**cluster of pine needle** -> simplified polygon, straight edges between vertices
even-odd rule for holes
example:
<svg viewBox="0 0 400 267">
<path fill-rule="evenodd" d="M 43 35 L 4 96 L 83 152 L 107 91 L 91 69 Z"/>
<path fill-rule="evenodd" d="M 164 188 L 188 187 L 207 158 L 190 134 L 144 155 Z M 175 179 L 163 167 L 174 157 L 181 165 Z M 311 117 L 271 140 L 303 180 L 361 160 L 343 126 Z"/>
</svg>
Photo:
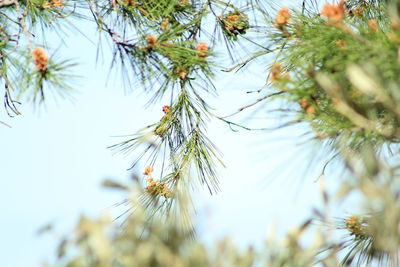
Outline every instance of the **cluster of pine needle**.
<svg viewBox="0 0 400 267">
<path fill-rule="evenodd" d="M 361 191 L 369 213 L 360 217 L 350 216 L 337 226 L 348 231 L 349 239 L 339 245 L 341 249 L 347 248 L 347 253 L 343 260 L 343 264 L 372 264 L 377 261 L 383 264 L 395 266 L 399 264 L 398 249 L 400 243 L 398 227 L 399 223 L 397 208 L 399 202 L 397 182 L 398 176 L 398 144 L 400 136 L 400 115 L 399 111 L 400 93 L 400 66 L 399 62 L 400 30 L 399 3 L 395 1 L 355 1 L 349 0 L 319 5 L 305 5 L 299 10 L 284 8 L 278 10 L 275 17 L 268 18 L 275 27 L 268 36 L 268 42 L 279 51 L 276 61 L 271 65 L 269 79 L 276 96 L 285 99 L 285 104 L 296 110 L 295 122 L 307 122 L 315 137 L 333 149 L 355 177 L 351 190 Z M 340 189 L 343 189 L 350 184 L 346 182 Z M 389 238 L 392 242 L 384 242 L 385 238 Z M 387 206 L 392 206 L 393 210 L 389 211 Z M 390 226 L 383 226 L 389 222 Z"/>
<path fill-rule="evenodd" d="M 376 1 L 343 1 L 336 4 L 328 5 L 322 10 L 287 11 L 288 22 L 279 23 L 279 14 L 275 20 L 276 29 L 269 36 L 270 42 L 282 49 L 277 62 L 272 65 L 270 80 L 278 90 L 282 91 L 290 102 L 297 102 L 300 108 L 300 119 L 309 122 L 313 130 L 318 138 L 331 140 L 345 138 L 350 146 L 357 148 L 360 143 L 370 141 L 377 149 L 384 143 L 393 143 L 399 140 L 397 100 L 399 96 L 394 85 L 398 82 L 399 73 L 398 58 L 399 34 L 398 17 L 389 17 L 386 10 Z M 365 88 L 364 83 L 369 83 L 371 88 Z"/>
<path fill-rule="evenodd" d="M 271 92 L 250 105 L 240 108 L 239 112 L 273 97 L 285 100 L 283 111 L 295 110 L 295 118 L 283 125 L 292 125 L 298 122 L 307 123 L 317 139 L 334 151 L 354 179 L 342 186 L 345 193 L 358 190 L 366 199 L 368 215 L 352 215 L 337 223 L 336 227 L 347 231 L 348 240 L 323 251 L 329 256 L 336 255 L 337 249 L 350 248 L 342 263 L 370 263 L 376 260 L 397 265 L 400 240 L 399 226 L 398 167 L 396 163 L 400 138 L 400 54 L 400 29 L 399 2 L 395 0 L 343 0 L 320 5 L 314 0 L 304 0 L 298 8 L 281 7 L 273 13 L 267 12 L 261 0 L 224 1 L 220 0 L 103 0 L 96 1 L 38 0 L 12 1 L 0 1 L 0 81 L 5 90 L 4 104 L 10 115 L 18 114 L 19 99 L 24 95 L 36 102 L 44 102 L 47 88 L 54 88 L 62 95 L 71 88 L 69 70 L 73 65 L 68 61 L 58 61 L 57 51 L 52 52 L 35 34 L 48 28 L 60 31 L 62 25 L 72 25 L 69 17 L 92 21 L 111 44 L 113 59 L 111 68 L 121 67 L 124 80 L 130 88 L 139 83 L 152 95 L 149 103 L 160 107 L 164 114 L 159 119 L 111 148 L 118 151 L 139 153 L 132 166 L 146 165 L 138 206 L 143 206 L 152 214 L 166 214 L 180 220 L 184 229 L 190 229 L 190 199 L 192 187 L 199 184 L 208 189 L 211 195 L 219 191 L 218 167 L 223 165 L 218 151 L 206 134 L 208 120 L 214 116 L 229 124 L 251 129 L 212 114 L 207 98 L 216 92 L 213 82 L 219 60 L 217 51 L 227 54 L 236 61 L 244 46 L 250 48 L 249 58 L 226 71 L 242 69 L 256 59 L 268 58 L 269 71 L 267 87 Z M 289 239 L 290 243 L 297 255 L 301 254 L 297 240 Z M 311 259 L 325 262 L 317 252 Z M 281 262 L 291 262 L 289 258 L 295 256 L 291 253 Z"/>
<path fill-rule="evenodd" d="M 36 36 L 41 35 L 45 36 L 45 31 L 52 29 L 61 32 L 64 26 L 71 25 L 69 19 L 73 17 L 82 17 L 74 10 L 78 7 L 82 7 L 81 1 L 70 1 L 52 0 L 50 1 L 40 0 L 30 1 L 4 1 L 0 5 L 0 80 L 5 89 L 4 104 L 9 115 L 19 115 L 18 106 L 21 104 L 20 99 L 27 99 L 36 103 L 45 101 L 46 91 L 52 91 L 64 96 L 71 88 L 73 75 L 69 74 L 70 70 L 74 65 L 70 60 L 62 60 L 55 50 L 52 54 L 50 49 L 45 46 L 45 40 Z"/>
<path fill-rule="evenodd" d="M 235 41 L 250 28 L 247 16 L 234 5 L 220 1 L 213 2 L 209 1 L 90 1 L 90 8 L 101 32 L 108 36 L 114 47 L 114 65 L 119 65 L 131 75 L 123 75 L 132 85 L 132 77 L 152 93 L 151 103 L 169 98 L 163 107 L 164 114 L 159 121 L 151 124 L 128 139 L 110 148 L 127 152 L 142 148 L 142 152 L 132 166 L 139 162 L 145 163 L 155 170 L 159 178 L 149 181 L 144 193 L 140 198 L 146 207 L 156 208 L 161 213 L 173 214 L 179 212 L 179 217 L 186 217 L 185 221 L 189 221 L 190 208 L 182 204 L 182 198 L 187 203 L 190 196 L 190 188 L 198 184 L 205 186 L 211 194 L 219 191 L 217 169 L 218 165 L 222 165 L 218 151 L 206 134 L 206 123 L 211 115 L 206 96 L 214 94 L 215 88 L 212 81 L 215 71 L 214 56 L 212 43 L 213 37 L 203 27 L 204 22 L 211 17 L 207 14 L 212 11 L 216 27 L 220 27 L 224 38 Z"/>
</svg>

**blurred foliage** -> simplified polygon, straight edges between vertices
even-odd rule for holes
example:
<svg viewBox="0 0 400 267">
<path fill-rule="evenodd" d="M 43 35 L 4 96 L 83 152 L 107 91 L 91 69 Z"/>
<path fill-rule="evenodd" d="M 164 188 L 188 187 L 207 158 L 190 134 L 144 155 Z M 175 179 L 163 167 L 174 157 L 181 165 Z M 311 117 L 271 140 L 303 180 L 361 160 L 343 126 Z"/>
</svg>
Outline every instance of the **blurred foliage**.
<svg viewBox="0 0 400 267">
<path fill-rule="evenodd" d="M 301 242 L 305 233 L 311 227 L 311 221 L 307 221 L 301 226 L 295 229 L 279 242 L 272 238 L 267 240 L 261 247 L 238 248 L 230 239 L 219 240 L 208 246 L 194 239 L 192 233 L 184 231 L 172 221 L 166 221 L 157 216 L 149 223 L 148 219 L 147 210 L 138 204 L 134 214 L 126 218 L 123 224 L 119 226 L 112 222 L 106 215 L 98 219 L 91 219 L 84 216 L 80 218 L 73 235 L 69 235 L 61 240 L 58 247 L 57 258 L 54 264 L 50 264 L 47 266 L 67 266 L 71 267 L 98 266 L 209 266 L 247 266 L 311 266 L 319 262 L 323 262 L 333 266 L 338 266 L 338 262 L 333 253 L 326 254 L 323 259 L 318 259 L 318 252 L 328 237 L 319 232 L 318 239 L 311 245 L 305 245 Z M 115 183 L 107 182 L 108 186 L 115 188 Z M 129 196 L 137 194 L 136 192 L 128 190 Z M 122 186 L 125 190 L 127 186 Z"/>
<path fill-rule="evenodd" d="M 291 230 L 280 240 L 274 235 L 274 228 L 261 246 L 239 246 L 229 238 L 214 240 L 210 245 L 197 240 L 195 233 L 181 227 L 175 218 L 166 218 L 160 214 L 149 214 L 149 209 L 141 205 L 137 198 L 143 189 L 140 184 L 129 185 L 107 180 L 103 185 L 109 188 L 121 190 L 127 194 L 127 201 L 135 204 L 135 210 L 121 222 L 121 218 L 113 222 L 109 216 L 104 215 L 98 219 L 92 219 L 85 216 L 81 217 L 72 234 L 68 234 L 60 240 L 57 250 L 57 257 L 49 266 L 219 266 L 364 266 L 399 266 L 400 218 L 399 207 L 400 171 L 386 168 L 383 163 L 378 162 L 379 174 L 372 175 L 362 167 L 357 167 L 357 176 L 333 195 L 322 185 L 321 195 L 324 200 L 324 205 L 314 211 L 312 216 L 301 225 Z M 365 213 L 361 215 L 350 215 L 344 218 L 333 218 L 329 213 L 330 207 L 338 200 L 353 192 L 361 193 Z M 47 225 L 44 230 L 54 232 L 53 228 Z"/>
<path fill-rule="evenodd" d="M 297 111 L 295 121 L 306 122 L 310 125 L 316 139 L 325 144 L 335 151 L 350 172 L 352 177 L 341 186 L 338 199 L 342 201 L 348 195 L 356 192 L 362 195 L 366 206 L 364 215 L 353 215 L 334 223 L 337 228 L 347 230 L 348 236 L 340 243 L 331 247 L 347 250 L 341 264 L 358 266 L 378 263 L 384 266 L 399 266 L 399 226 L 397 205 L 399 201 L 398 173 L 397 169 L 399 130 L 399 80 L 400 76 L 399 51 L 400 22 L 398 1 L 354 1 L 350 0 L 324 4 L 320 9 L 317 5 L 305 5 L 299 10 L 280 9 L 275 17 L 268 18 L 275 26 L 268 37 L 270 42 L 280 49 L 276 60 L 271 66 L 269 81 L 279 93 L 275 96 L 286 100 L 285 105 L 294 107 Z"/>
<path fill-rule="evenodd" d="M 356 1 L 348 1 L 343 9 L 340 20 L 324 16 L 315 17 L 316 13 L 309 11 L 303 14 L 293 12 L 291 18 L 292 22 L 281 29 L 277 29 L 271 36 L 271 41 L 283 47 L 279 62 L 284 66 L 282 71 L 287 72 L 290 78 L 284 79 L 278 79 L 274 82 L 279 89 L 285 91 L 290 101 L 297 101 L 302 109 L 301 118 L 309 122 L 317 137 L 335 142 L 345 140 L 354 150 L 366 143 L 378 149 L 384 144 L 398 143 L 398 116 L 397 103 L 399 98 L 398 91 L 399 68 L 398 64 L 399 30 L 397 17 L 390 19 L 385 10 L 375 8 L 379 1 L 368 2 L 362 1 L 361 5 Z"/>
</svg>

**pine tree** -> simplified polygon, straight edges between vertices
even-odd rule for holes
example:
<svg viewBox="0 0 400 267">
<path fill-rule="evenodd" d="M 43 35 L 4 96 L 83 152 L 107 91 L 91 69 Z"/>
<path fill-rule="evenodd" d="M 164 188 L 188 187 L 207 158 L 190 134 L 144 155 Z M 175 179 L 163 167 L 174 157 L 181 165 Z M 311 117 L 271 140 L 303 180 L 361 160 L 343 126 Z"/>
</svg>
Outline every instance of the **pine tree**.
<svg viewBox="0 0 400 267">
<path fill-rule="evenodd" d="M 39 44 L 43 42 L 40 37 L 49 29 L 60 31 L 83 21 L 92 21 L 113 47 L 112 68 L 119 68 L 127 87 L 139 82 L 143 89 L 153 93 L 148 103 L 155 106 L 169 98 L 168 102 L 159 106 L 165 112 L 162 118 L 110 148 L 121 152 L 142 151 L 132 167 L 140 162 L 148 165 L 143 173 L 144 187 L 136 193 L 138 198 L 131 205 L 151 217 L 166 216 L 179 225 L 166 228 L 158 226 L 153 229 L 136 216 L 129 218 L 126 230 L 144 227 L 148 239 L 144 241 L 134 233 L 116 231 L 111 238 L 102 232 L 103 223 L 83 218 L 80 223 L 78 237 L 70 243 L 81 248 L 82 254 L 65 266 L 132 266 L 134 260 L 128 251 L 140 252 L 140 245 L 163 244 L 163 256 L 159 259 L 157 251 L 152 251 L 138 266 L 168 266 L 169 262 L 174 262 L 173 266 L 219 266 L 218 258 L 210 259 L 204 247 L 199 254 L 179 251 L 197 249 L 186 243 L 192 229 L 190 222 L 190 198 L 193 186 L 200 185 L 213 194 L 220 190 L 218 183 L 218 168 L 223 166 L 218 150 L 206 134 L 208 119 L 218 119 L 230 126 L 252 129 L 234 122 L 234 115 L 260 103 L 280 103 L 283 108 L 276 110 L 276 116 L 286 115 L 287 120 L 276 128 L 295 127 L 300 124 L 309 125 L 310 142 L 317 142 L 325 149 L 327 166 L 334 160 L 342 163 L 349 177 L 337 194 L 340 201 L 353 192 L 361 194 L 366 206 L 366 213 L 333 221 L 333 228 L 343 229 L 349 235 L 339 243 L 330 240 L 327 234 L 317 234 L 322 242 L 306 251 L 299 243 L 298 236 L 310 226 L 309 220 L 304 224 L 296 235 L 288 235 L 287 245 L 283 250 L 263 252 L 259 263 L 274 266 L 310 266 L 318 262 L 334 267 L 342 250 L 346 252 L 341 264 L 348 265 L 375 264 L 398 266 L 399 229 L 397 144 L 400 138 L 399 82 L 400 72 L 400 28 L 399 3 L 394 0 L 350 0 L 320 5 L 314 0 L 304 1 L 295 8 L 267 6 L 261 1 L 161 0 L 134 1 L 128 0 L 73 1 L 39 0 L 2 0 L 0 6 L 0 79 L 5 89 L 4 106 L 10 116 L 19 115 L 18 107 L 23 99 L 39 104 L 45 101 L 50 91 L 65 95 L 72 91 L 71 84 L 73 64 L 68 60 L 57 59 L 59 53 Z M 207 101 L 217 89 L 213 84 L 222 57 L 216 51 L 231 58 L 234 67 L 226 68 L 225 72 L 243 71 L 256 60 L 267 62 L 269 66 L 265 89 L 258 91 L 262 96 L 230 116 L 224 117 L 214 115 Z M 232 260 L 232 265 L 248 266 L 257 261 L 251 250 Z M 322 211 L 316 211 L 315 219 L 322 224 L 329 224 L 330 218 Z M 107 186 L 127 188 L 123 185 L 107 182 Z"/>
</svg>

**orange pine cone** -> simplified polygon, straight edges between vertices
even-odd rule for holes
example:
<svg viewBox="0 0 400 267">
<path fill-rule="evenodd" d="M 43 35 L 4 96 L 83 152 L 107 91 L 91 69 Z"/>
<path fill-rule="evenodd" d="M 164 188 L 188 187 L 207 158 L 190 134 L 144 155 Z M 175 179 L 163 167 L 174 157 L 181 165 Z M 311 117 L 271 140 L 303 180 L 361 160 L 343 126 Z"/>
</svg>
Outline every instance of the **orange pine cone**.
<svg viewBox="0 0 400 267">
<path fill-rule="evenodd" d="M 325 4 L 321 12 L 321 15 L 327 17 L 330 21 L 335 22 L 339 22 L 343 19 L 345 14 L 344 1 L 342 0 L 339 4 L 335 5 L 331 4 Z"/>
<path fill-rule="evenodd" d="M 33 61 L 37 69 L 41 71 L 45 71 L 47 68 L 48 58 L 45 53 L 45 51 L 41 48 L 35 48 L 32 52 Z"/>
<path fill-rule="evenodd" d="M 335 44 L 339 47 L 345 47 L 346 43 L 345 40 L 341 40 L 343 39 L 336 41 Z"/>
<path fill-rule="evenodd" d="M 59 7 L 64 6 L 64 3 L 63 5 L 62 0 L 53 0 L 53 7 Z"/>
<path fill-rule="evenodd" d="M 208 48 L 205 42 L 200 43 L 197 47 L 197 50 L 200 51 L 202 51 L 207 52 L 208 50 Z M 199 55 L 198 53 L 199 57 L 205 57 L 208 55 L 205 53 L 199 53 Z"/>
<path fill-rule="evenodd" d="M 306 108 L 306 113 L 311 115 L 315 114 L 315 108 L 312 106 L 310 106 Z"/>
<path fill-rule="evenodd" d="M 282 66 L 280 62 L 276 62 L 272 65 L 271 70 L 270 78 L 269 80 L 273 82 L 276 81 L 277 81 L 281 78 L 281 74 L 283 70 Z"/>
<path fill-rule="evenodd" d="M 151 166 L 146 166 L 144 171 L 144 175 L 150 175 L 154 170 L 155 169 Z"/>
<path fill-rule="evenodd" d="M 165 113 L 168 113 L 170 109 L 170 106 L 169 105 L 165 105 L 162 107 L 162 111 Z"/>
<path fill-rule="evenodd" d="M 376 20 L 373 19 L 368 21 L 368 25 L 372 32 L 377 32 L 378 30 L 378 24 Z"/>
<path fill-rule="evenodd" d="M 169 23 L 170 19 L 169 18 L 165 18 L 161 23 L 161 27 L 160 25 L 161 30 L 165 30 L 164 31 L 169 29 Z"/>
<path fill-rule="evenodd" d="M 284 7 L 279 10 L 275 19 L 275 22 L 277 26 L 282 26 L 286 25 L 290 23 L 290 16 L 291 18 L 290 12 L 288 8 L 289 7 Z"/>
<path fill-rule="evenodd" d="M 302 109 L 303 108 L 304 109 L 308 107 L 309 105 L 309 101 L 306 99 L 301 99 L 299 103 Z"/>
<path fill-rule="evenodd" d="M 149 45 L 152 46 L 156 44 L 158 38 L 154 35 L 148 35 L 146 38 Z"/>
<path fill-rule="evenodd" d="M 232 22 L 237 22 L 239 20 L 240 16 L 236 14 L 232 14 L 234 15 L 227 16 L 227 19 Z"/>
</svg>

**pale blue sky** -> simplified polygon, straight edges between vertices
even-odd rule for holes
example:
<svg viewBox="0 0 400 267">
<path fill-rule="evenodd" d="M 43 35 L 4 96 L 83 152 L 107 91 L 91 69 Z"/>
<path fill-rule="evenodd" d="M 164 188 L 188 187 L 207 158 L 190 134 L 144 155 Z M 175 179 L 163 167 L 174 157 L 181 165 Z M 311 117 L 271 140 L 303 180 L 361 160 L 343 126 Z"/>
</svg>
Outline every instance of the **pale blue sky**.
<svg viewBox="0 0 400 267">
<path fill-rule="evenodd" d="M 138 87 L 125 94 L 118 77 L 113 75 L 106 86 L 108 65 L 100 62 L 95 66 L 96 47 L 81 36 L 71 34 L 66 40 L 67 46 L 60 49 L 64 58 L 73 57 L 80 65 L 75 72 L 83 77 L 79 82 L 72 102 L 58 99 L 57 103 L 50 99 L 45 107 L 34 110 L 30 104 L 25 102 L 21 109 L 23 115 L 10 119 L 2 112 L 0 118 L 13 128 L 0 127 L 1 138 L 0 143 L 1 150 L 0 207 L 1 216 L 0 247 L 2 266 L 9 267 L 37 266 L 54 252 L 54 237 L 36 237 L 35 232 L 41 225 L 51 222 L 63 233 L 69 231 L 81 213 L 97 216 L 122 199 L 123 195 L 100 188 L 101 181 L 107 176 L 126 181 L 129 177 L 128 168 L 133 158 L 129 156 L 113 155 L 106 147 L 118 141 L 113 136 L 133 133 L 143 127 L 158 120 L 162 115 L 162 102 L 153 108 L 145 109 L 144 105 L 151 96 Z M 242 130 L 236 133 L 229 130 L 228 125 L 213 120 L 209 125 L 208 135 L 223 153 L 223 160 L 227 167 L 220 170 L 222 192 L 218 195 L 210 197 L 206 192 L 196 195 L 196 203 L 199 213 L 199 237 L 207 241 L 229 234 L 239 243 L 259 242 L 266 237 L 268 229 L 276 222 L 279 233 L 283 233 L 309 216 L 312 208 L 319 203 L 319 183 L 314 181 L 318 176 L 316 172 L 308 172 L 305 177 L 303 171 L 312 151 L 308 145 L 299 145 L 301 130 L 286 130 L 278 132 L 249 132 Z M 265 81 L 265 62 L 253 68 L 240 78 L 219 73 L 217 85 L 219 95 L 208 99 L 219 115 L 227 114 L 259 97 L 246 94 L 246 91 L 259 89 Z M 252 126 L 263 127 L 273 124 L 272 115 L 261 111 L 254 116 L 259 120 L 252 122 Z M 94 29 L 87 25 L 82 28 L 91 39 L 97 40 Z M 58 48 L 57 39 L 50 36 L 48 40 L 52 48 Z M 251 113 L 232 119 L 240 122 Z"/>
</svg>

